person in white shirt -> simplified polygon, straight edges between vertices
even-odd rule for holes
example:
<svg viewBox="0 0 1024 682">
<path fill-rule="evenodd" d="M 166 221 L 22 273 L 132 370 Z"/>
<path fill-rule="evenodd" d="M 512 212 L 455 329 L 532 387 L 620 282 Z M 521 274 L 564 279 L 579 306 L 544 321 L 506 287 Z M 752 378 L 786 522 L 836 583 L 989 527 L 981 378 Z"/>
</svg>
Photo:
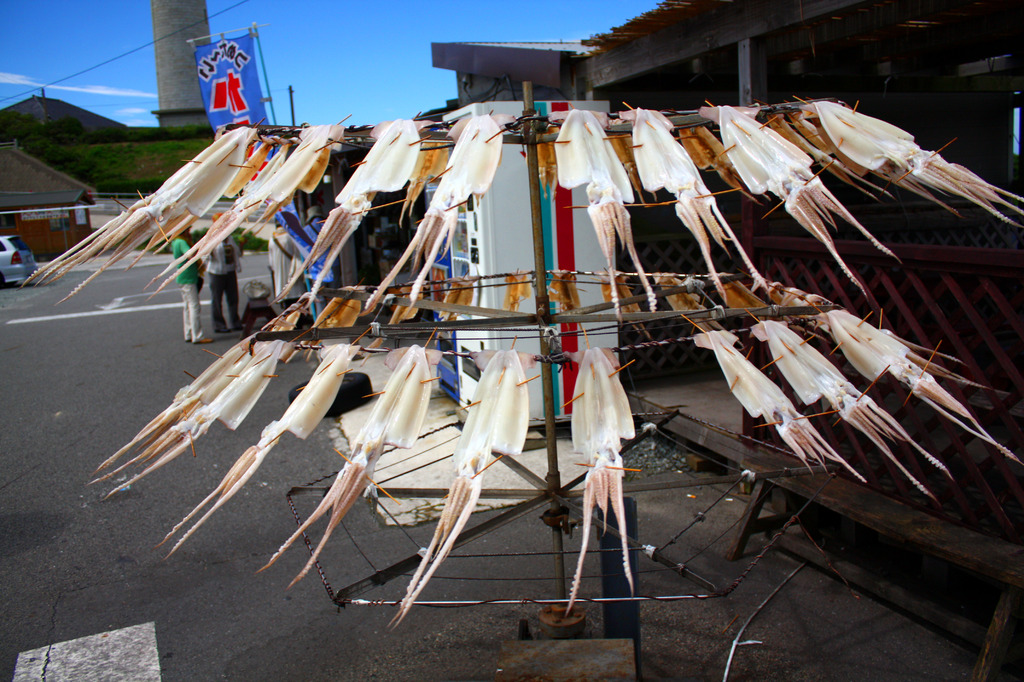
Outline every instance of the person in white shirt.
<svg viewBox="0 0 1024 682">
<path fill-rule="evenodd" d="M 233 237 L 229 236 L 214 248 L 208 257 L 206 271 L 211 297 L 214 332 L 223 333 L 242 330 L 238 312 L 238 293 L 237 276 L 242 270 L 242 255 L 241 250 Z M 222 304 L 225 297 L 227 301 L 227 320 L 222 307 Z"/>
<path fill-rule="evenodd" d="M 306 290 L 303 279 L 299 278 L 296 283 L 286 292 L 284 288 L 294 275 L 302 269 L 304 258 L 299 248 L 284 227 L 279 226 L 274 232 L 268 247 L 268 254 L 272 279 L 272 286 L 274 297 L 281 302 L 282 306 L 286 307 L 297 300 Z"/>
</svg>

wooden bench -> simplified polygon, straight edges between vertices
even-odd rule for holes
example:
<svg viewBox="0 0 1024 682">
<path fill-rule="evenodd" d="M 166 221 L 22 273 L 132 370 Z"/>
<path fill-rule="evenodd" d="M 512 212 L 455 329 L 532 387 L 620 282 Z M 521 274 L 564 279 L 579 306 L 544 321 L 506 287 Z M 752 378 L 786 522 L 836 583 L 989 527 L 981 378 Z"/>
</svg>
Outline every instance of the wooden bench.
<svg viewBox="0 0 1024 682">
<path fill-rule="evenodd" d="M 739 559 L 751 534 L 779 527 L 812 496 L 815 503 L 876 532 L 890 541 L 924 556 L 938 558 L 998 585 L 1001 594 L 987 630 L 980 643 L 981 650 L 973 671 L 972 681 L 995 680 L 1008 656 L 1015 632 L 1024 612 L 1024 547 L 946 522 L 851 481 L 820 474 L 758 481 L 753 490 L 748 505 L 729 552 L 728 559 Z M 745 440 L 681 414 L 665 427 L 681 438 L 754 472 L 802 467 L 799 460 Z M 761 516 L 772 484 L 786 491 L 787 508 L 773 514 Z M 895 588 L 889 594 L 899 600 L 901 589 Z"/>
</svg>

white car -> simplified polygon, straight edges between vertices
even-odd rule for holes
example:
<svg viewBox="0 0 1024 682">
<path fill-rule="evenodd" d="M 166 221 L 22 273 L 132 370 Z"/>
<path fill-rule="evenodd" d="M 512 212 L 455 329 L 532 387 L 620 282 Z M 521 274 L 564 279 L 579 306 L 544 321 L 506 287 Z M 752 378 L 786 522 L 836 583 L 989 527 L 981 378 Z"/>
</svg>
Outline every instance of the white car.
<svg viewBox="0 0 1024 682">
<path fill-rule="evenodd" d="M 38 268 L 32 252 L 19 235 L 5 235 L 0 237 L 0 287 L 9 284 L 17 284 L 25 281 Z"/>
</svg>

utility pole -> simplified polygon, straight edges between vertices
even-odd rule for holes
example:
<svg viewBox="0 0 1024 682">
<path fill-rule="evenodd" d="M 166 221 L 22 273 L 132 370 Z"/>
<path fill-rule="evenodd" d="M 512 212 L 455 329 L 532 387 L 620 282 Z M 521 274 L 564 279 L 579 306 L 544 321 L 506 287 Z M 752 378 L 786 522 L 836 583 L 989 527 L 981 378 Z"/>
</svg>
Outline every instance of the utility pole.
<svg viewBox="0 0 1024 682">
<path fill-rule="evenodd" d="M 294 128 L 295 124 L 295 119 L 294 96 L 294 91 L 293 87 L 289 84 L 288 89 L 289 96 L 291 115 L 291 124 Z"/>
</svg>

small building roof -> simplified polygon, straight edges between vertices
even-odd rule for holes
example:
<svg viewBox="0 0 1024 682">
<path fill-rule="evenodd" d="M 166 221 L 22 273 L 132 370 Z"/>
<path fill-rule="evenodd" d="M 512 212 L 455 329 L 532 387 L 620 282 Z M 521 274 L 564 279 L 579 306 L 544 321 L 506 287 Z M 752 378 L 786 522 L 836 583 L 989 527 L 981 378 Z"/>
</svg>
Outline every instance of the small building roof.
<svg viewBox="0 0 1024 682">
<path fill-rule="evenodd" d="M 43 162 L 14 147 L 0 148 L 0 193 L 30 193 L 64 191 L 74 191 L 94 193 L 95 189 L 80 181 L 47 165 Z"/>
<path fill-rule="evenodd" d="M 64 101 L 47 97 L 34 96 L 7 107 L 2 111 L 12 111 L 17 113 L 28 114 L 43 122 L 54 121 L 67 117 L 71 117 L 80 121 L 86 130 L 92 130 L 115 127 L 120 128 L 128 127 L 123 124 Z"/>
<path fill-rule="evenodd" d="M 5 209 L 40 206 L 75 205 L 84 199 L 88 203 L 93 203 L 86 190 L 82 189 L 72 190 L 37 192 L 24 192 L 8 193 L 0 192 L 0 209 Z"/>
<path fill-rule="evenodd" d="M 495 78 L 507 77 L 516 82 L 527 81 L 556 88 L 561 85 L 562 66 L 563 60 L 576 56 L 583 56 L 591 50 L 578 42 L 527 42 L 513 43 L 459 42 L 455 43 L 431 43 L 433 67 Z"/>
</svg>

